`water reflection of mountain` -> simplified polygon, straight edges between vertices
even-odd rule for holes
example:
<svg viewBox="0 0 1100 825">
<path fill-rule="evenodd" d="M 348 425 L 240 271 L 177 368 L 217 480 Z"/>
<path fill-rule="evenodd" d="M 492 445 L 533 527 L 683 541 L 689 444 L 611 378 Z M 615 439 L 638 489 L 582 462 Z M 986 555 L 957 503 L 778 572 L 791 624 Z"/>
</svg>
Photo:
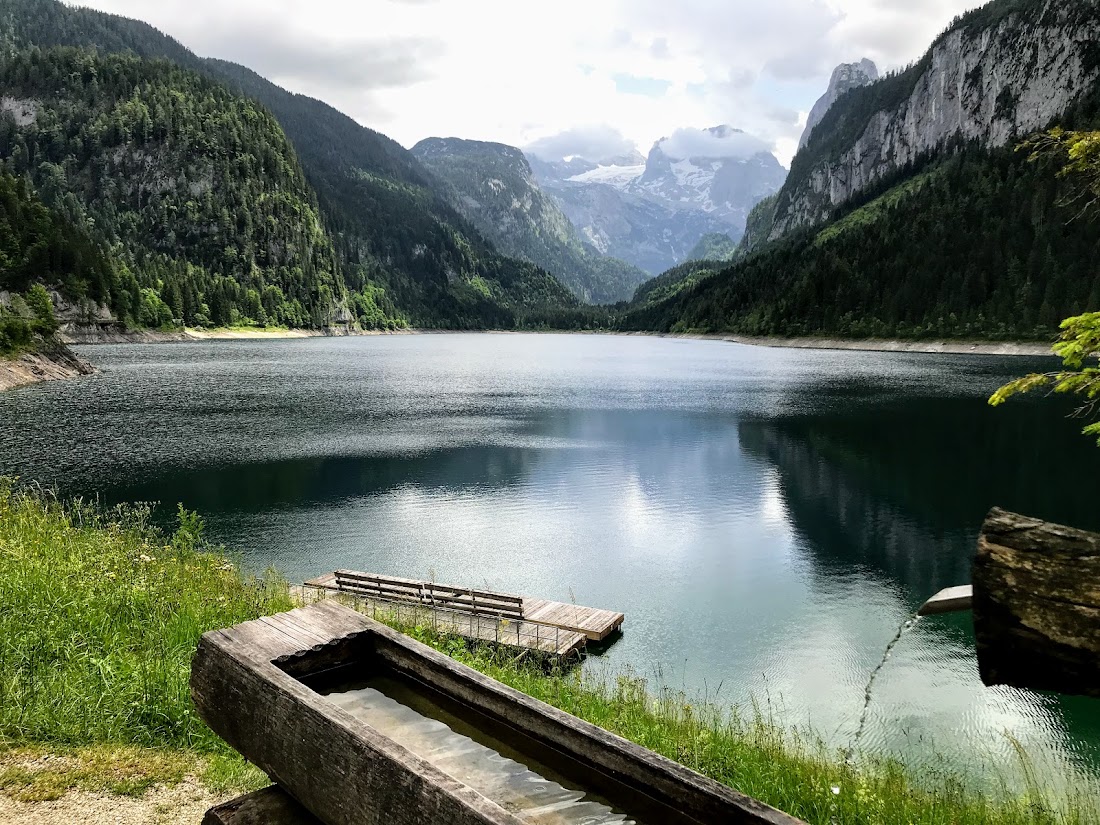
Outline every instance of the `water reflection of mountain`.
<svg viewBox="0 0 1100 825">
<path fill-rule="evenodd" d="M 819 564 L 849 567 L 862 564 L 903 584 L 914 597 L 926 596 L 940 587 L 969 581 L 975 538 L 985 515 L 994 504 L 1056 521 L 1094 528 L 1099 526 L 1093 488 L 1065 483 L 1067 479 L 1095 477 L 1100 468 L 1100 457 L 1080 435 L 1076 422 L 1060 420 L 1040 405 L 1023 404 L 993 413 L 978 399 L 910 399 L 886 412 L 880 408 L 850 408 L 833 414 L 744 422 L 739 427 L 742 448 L 776 467 L 794 526 L 807 539 Z"/>
</svg>

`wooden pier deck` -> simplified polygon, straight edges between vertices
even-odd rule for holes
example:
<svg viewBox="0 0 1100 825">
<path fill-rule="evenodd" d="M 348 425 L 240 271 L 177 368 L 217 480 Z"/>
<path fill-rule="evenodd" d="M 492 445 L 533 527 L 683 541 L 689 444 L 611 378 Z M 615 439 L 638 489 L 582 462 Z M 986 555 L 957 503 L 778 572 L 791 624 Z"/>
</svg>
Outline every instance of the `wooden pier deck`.
<svg viewBox="0 0 1100 825">
<path fill-rule="evenodd" d="M 395 613 L 401 618 L 428 622 L 434 627 L 476 640 L 559 655 L 568 655 L 582 649 L 588 641 L 602 641 L 620 629 L 625 617 L 618 612 L 492 591 L 442 585 L 432 582 L 348 571 L 336 571 L 305 582 L 305 587 L 321 593 L 349 595 L 370 604 L 375 611 Z"/>
</svg>

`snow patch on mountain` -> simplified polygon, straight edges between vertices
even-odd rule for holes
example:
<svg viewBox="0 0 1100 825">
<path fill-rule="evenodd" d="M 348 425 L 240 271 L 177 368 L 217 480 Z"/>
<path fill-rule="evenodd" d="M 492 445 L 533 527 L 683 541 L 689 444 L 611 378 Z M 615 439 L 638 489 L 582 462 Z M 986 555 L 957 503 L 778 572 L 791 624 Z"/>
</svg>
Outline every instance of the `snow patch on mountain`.
<svg viewBox="0 0 1100 825">
<path fill-rule="evenodd" d="M 622 166 L 618 165 L 602 166 L 568 178 L 568 181 L 576 183 L 595 183 L 608 185 L 620 190 L 624 189 L 645 172 L 646 165 L 638 165 Z"/>
</svg>

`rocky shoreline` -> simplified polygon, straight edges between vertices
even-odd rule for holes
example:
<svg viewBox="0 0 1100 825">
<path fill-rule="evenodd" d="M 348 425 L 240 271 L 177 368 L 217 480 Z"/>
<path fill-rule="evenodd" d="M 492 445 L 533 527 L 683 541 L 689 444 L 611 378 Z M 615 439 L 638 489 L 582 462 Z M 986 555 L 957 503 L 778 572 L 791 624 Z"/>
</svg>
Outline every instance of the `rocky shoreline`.
<svg viewBox="0 0 1100 825">
<path fill-rule="evenodd" d="M 45 381 L 61 380 L 94 374 L 96 369 L 89 363 L 75 354 L 65 346 L 57 346 L 34 353 L 26 353 L 8 358 L 0 357 L 0 391 Z"/>
</svg>

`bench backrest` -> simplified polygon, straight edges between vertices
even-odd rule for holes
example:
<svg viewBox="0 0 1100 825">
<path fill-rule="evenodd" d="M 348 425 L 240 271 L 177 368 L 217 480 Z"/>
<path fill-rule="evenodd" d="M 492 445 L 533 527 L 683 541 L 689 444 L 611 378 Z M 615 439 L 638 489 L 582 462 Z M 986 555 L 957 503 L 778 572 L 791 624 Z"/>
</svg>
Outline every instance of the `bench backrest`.
<svg viewBox="0 0 1100 825">
<path fill-rule="evenodd" d="M 341 591 L 385 601 L 409 602 L 487 616 L 502 616 L 517 620 L 523 618 L 523 600 L 521 596 L 471 588 L 461 588 L 416 580 L 347 571 L 335 571 L 337 589 Z"/>
</svg>

